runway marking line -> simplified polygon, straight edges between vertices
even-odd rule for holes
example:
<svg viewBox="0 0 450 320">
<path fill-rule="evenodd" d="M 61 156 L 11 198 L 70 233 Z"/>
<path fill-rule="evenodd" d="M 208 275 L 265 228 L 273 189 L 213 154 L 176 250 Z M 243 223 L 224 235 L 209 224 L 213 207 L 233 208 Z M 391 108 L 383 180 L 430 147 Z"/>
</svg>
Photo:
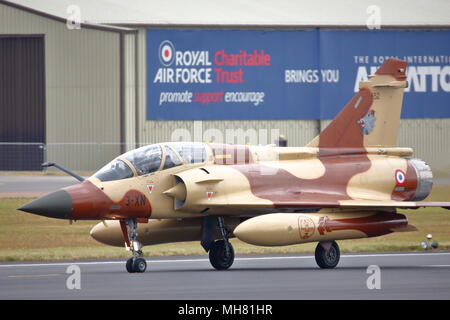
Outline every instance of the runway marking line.
<svg viewBox="0 0 450 320">
<path fill-rule="evenodd" d="M 434 267 L 439 268 L 439 267 L 443 268 L 447 268 L 450 267 L 450 265 L 424 265 L 421 267 Z"/>
<path fill-rule="evenodd" d="M 0 268 L 23 267 L 57 266 L 66 266 L 74 264 L 79 265 L 91 265 L 114 264 L 123 264 L 125 261 L 105 261 L 85 262 L 81 262 L 74 261 L 70 262 L 52 263 L 12 264 L 4 265 L 0 264 Z M 439 253 L 411 253 L 377 254 L 366 254 L 346 255 L 342 255 L 341 258 L 354 258 L 377 257 L 392 257 L 415 256 L 434 256 L 439 255 L 443 256 L 450 255 L 450 252 L 443 252 Z M 288 256 L 284 257 L 282 256 L 278 257 L 256 257 L 240 258 L 236 258 L 235 261 L 269 260 L 303 259 L 314 259 L 314 256 Z M 149 263 L 160 263 L 193 262 L 208 262 L 209 259 L 200 258 L 198 259 L 183 259 L 151 260 L 145 260 Z"/>
<path fill-rule="evenodd" d="M 9 275 L 8 278 L 34 278 L 49 277 L 62 276 L 62 274 L 43 274 L 41 275 Z"/>
</svg>

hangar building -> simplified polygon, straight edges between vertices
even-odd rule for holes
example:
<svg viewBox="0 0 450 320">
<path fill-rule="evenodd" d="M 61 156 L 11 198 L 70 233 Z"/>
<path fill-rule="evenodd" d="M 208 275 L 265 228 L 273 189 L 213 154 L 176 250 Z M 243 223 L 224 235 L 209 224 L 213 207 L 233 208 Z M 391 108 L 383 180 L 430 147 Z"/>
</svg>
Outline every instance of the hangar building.
<svg viewBox="0 0 450 320">
<path fill-rule="evenodd" d="M 78 171 L 94 171 L 120 153 L 144 144 L 168 141 L 187 133 L 194 140 L 219 140 L 216 134 L 231 129 L 240 134 L 273 130 L 287 138 L 289 146 L 301 146 L 310 141 L 351 97 L 356 79 L 363 78 L 389 54 L 409 59 L 412 87 L 408 102 L 414 106 L 403 115 L 398 145 L 414 147 L 416 156 L 428 160 L 435 172 L 450 171 L 450 107 L 449 103 L 450 79 L 450 3 L 445 0 L 428 1 L 382 0 L 374 7 L 372 1 L 320 0 L 311 2 L 280 0 L 219 1 L 201 0 L 190 2 L 179 0 L 158 1 L 89 0 L 1 0 L 0 8 L 0 170 L 39 170 L 41 161 L 51 160 Z M 259 143 L 274 143 L 270 136 Z"/>
</svg>

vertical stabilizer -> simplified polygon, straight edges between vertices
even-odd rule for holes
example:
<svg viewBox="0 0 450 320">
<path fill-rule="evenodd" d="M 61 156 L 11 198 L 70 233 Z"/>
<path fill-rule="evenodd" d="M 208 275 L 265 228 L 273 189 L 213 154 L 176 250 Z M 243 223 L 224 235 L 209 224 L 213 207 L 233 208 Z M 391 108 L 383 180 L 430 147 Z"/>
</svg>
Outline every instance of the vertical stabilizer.
<svg viewBox="0 0 450 320">
<path fill-rule="evenodd" d="M 406 62 L 395 58 L 390 58 L 378 69 L 374 75 L 369 76 L 369 80 L 364 82 L 360 82 L 359 86 L 360 90 L 346 105 L 331 123 L 315 138 L 306 147 L 335 148 L 387 147 L 395 147 L 397 144 L 397 140 L 404 90 L 407 86 L 406 75 Z"/>
</svg>

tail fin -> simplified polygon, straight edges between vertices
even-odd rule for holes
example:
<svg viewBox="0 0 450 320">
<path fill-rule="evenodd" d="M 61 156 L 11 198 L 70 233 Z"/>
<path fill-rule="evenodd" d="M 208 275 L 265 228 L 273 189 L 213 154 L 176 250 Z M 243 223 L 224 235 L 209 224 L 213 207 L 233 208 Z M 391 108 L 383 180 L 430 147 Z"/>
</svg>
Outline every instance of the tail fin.
<svg viewBox="0 0 450 320">
<path fill-rule="evenodd" d="M 374 75 L 369 76 L 369 80 L 365 82 L 360 82 L 359 86 L 360 90 L 325 129 L 306 146 L 308 147 L 333 148 L 389 147 L 396 147 L 404 89 L 407 85 L 406 77 L 405 73 L 406 69 L 406 62 L 395 58 L 390 58 L 378 69 Z"/>
</svg>

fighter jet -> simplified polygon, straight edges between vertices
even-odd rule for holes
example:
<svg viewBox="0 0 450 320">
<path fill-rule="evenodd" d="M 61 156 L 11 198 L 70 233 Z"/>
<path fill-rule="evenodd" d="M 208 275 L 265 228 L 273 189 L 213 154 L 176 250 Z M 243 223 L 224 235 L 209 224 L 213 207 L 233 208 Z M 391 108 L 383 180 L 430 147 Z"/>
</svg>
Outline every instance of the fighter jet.
<svg viewBox="0 0 450 320">
<path fill-rule="evenodd" d="M 281 246 L 311 242 L 318 242 L 314 255 L 320 268 L 333 268 L 339 263 L 340 251 L 336 240 L 382 236 L 394 232 L 418 230 L 396 209 L 416 209 L 420 207 L 450 207 L 450 202 L 421 202 L 432 192 L 432 170 L 423 160 L 412 158 L 413 150 L 396 146 L 404 90 L 407 86 L 405 62 L 391 57 L 368 80 L 359 84 L 359 90 L 330 124 L 314 139 L 304 147 L 249 146 L 194 142 L 173 142 L 148 145 L 120 155 L 86 180 L 64 169 L 78 179 L 80 183 L 46 195 L 22 206 L 19 210 L 54 218 L 76 220 L 103 220 L 91 229 L 91 236 L 100 242 L 114 246 L 125 246 L 133 255 L 126 262 L 127 272 L 144 272 L 147 266 L 142 251 L 143 246 L 162 243 L 186 241 L 200 241 L 215 269 L 222 270 L 230 268 L 234 260 L 234 250 L 229 240 L 233 236 L 247 243 L 262 246 Z"/>
</svg>

